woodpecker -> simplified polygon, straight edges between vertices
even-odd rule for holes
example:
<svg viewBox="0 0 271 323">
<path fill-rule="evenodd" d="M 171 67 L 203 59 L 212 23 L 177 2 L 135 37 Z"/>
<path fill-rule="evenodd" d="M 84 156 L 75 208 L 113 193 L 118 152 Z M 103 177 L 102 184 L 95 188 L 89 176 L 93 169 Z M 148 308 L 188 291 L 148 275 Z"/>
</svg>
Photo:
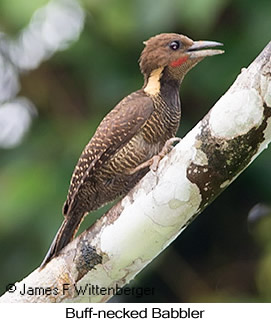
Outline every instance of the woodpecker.
<svg viewBox="0 0 271 323">
<path fill-rule="evenodd" d="M 144 42 L 145 47 L 142 52 L 139 60 L 140 70 L 144 77 L 144 83 L 141 89 L 132 93 L 119 102 L 112 111 L 107 114 L 98 127 L 94 135 L 84 149 L 79 159 L 72 176 L 66 202 L 63 207 L 64 220 L 55 237 L 47 254 L 40 267 L 43 268 L 50 260 L 58 255 L 61 249 L 67 245 L 74 237 L 85 215 L 90 212 L 99 208 L 105 204 L 127 194 L 157 161 L 156 157 L 162 158 L 165 153 L 167 144 L 175 136 L 179 126 L 181 114 L 181 108 L 179 94 L 180 85 L 187 72 L 206 57 L 224 53 L 220 50 L 211 48 L 224 44 L 212 41 L 194 41 L 186 36 L 174 33 L 161 33 Z"/>
</svg>

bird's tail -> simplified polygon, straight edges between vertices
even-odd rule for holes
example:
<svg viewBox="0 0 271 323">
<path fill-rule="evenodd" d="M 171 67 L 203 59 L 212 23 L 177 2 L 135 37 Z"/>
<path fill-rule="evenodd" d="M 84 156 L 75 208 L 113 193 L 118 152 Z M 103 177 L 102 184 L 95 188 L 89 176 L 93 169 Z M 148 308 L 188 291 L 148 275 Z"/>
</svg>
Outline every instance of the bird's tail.
<svg viewBox="0 0 271 323">
<path fill-rule="evenodd" d="M 84 217 L 84 213 L 79 213 L 81 214 L 70 214 L 66 216 L 59 229 L 46 255 L 40 266 L 40 270 L 44 268 L 45 266 L 50 260 L 58 255 L 61 249 L 65 247 L 74 237 L 80 225 L 80 224 Z"/>
</svg>

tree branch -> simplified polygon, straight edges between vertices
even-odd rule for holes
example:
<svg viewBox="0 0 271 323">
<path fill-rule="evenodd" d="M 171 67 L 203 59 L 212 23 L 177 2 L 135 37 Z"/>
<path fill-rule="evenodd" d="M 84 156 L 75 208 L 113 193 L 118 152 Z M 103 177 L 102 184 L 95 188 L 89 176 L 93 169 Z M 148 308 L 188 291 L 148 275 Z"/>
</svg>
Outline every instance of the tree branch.
<svg viewBox="0 0 271 323">
<path fill-rule="evenodd" d="M 0 302 L 103 302 L 113 296 L 108 294 L 107 288 L 124 286 L 140 272 L 143 268 L 163 251 L 188 225 L 201 212 L 265 149 L 271 140 L 271 42 L 248 68 L 243 70 L 234 83 L 209 112 L 161 162 L 156 173 L 149 172 L 129 194 L 99 219 L 96 223 L 63 249 L 59 257 L 55 258 L 41 272 L 37 269 L 16 285 L 16 292 L 6 293 L 0 298 Z M 90 286 L 105 288 L 102 295 L 91 295 L 89 288 Z M 84 296 L 77 294 L 80 287 L 87 290 Z M 20 293 L 25 287 L 29 291 L 24 296 Z M 39 286 L 35 293 L 30 290 Z"/>
</svg>

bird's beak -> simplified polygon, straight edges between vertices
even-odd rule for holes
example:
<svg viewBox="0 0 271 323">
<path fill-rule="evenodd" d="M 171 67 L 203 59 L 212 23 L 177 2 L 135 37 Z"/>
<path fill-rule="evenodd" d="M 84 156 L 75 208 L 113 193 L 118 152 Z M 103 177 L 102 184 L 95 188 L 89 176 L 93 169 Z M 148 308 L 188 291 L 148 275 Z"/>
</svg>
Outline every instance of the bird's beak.
<svg viewBox="0 0 271 323">
<path fill-rule="evenodd" d="M 225 53 L 224 52 L 224 50 L 215 49 L 211 49 L 211 47 L 222 46 L 223 46 L 223 44 L 218 42 L 212 41 L 194 41 L 192 46 L 190 46 L 187 50 L 188 55 L 189 53 L 190 58 L 202 58 L 207 56 L 211 56 L 221 54 Z"/>
</svg>

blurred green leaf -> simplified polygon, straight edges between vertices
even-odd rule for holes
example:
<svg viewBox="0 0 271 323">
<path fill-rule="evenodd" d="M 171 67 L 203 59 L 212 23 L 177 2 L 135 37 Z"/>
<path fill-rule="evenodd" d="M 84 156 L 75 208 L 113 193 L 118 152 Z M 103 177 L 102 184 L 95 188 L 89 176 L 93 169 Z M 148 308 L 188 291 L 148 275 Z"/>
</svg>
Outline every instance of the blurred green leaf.
<svg viewBox="0 0 271 323">
<path fill-rule="evenodd" d="M 12 22 L 12 24 L 15 28 L 16 29 L 21 28 L 27 24 L 31 18 L 31 15 L 32 17 L 34 11 L 39 8 L 43 5 L 49 2 L 47 1 L 49 0 L 19 0 L 21 1 L 13 0 L 1 0 L 0 5 L 1 15 L 2 15 L 10 22 Z"/>
</svg>

